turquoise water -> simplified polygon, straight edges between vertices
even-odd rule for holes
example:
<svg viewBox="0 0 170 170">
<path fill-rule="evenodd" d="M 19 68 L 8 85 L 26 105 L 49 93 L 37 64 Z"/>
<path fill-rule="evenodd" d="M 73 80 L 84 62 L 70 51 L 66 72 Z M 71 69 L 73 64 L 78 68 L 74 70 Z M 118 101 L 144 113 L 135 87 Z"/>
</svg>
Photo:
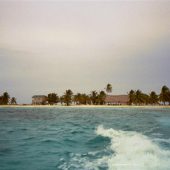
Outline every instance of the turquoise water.
<svg viewBox="0 0 170 170">
<path fill-rule="evenodd" d="M 66 107 L 64 108 L 0 108 L 0 169 L 3 170 L 86 170 L 143 170 L 170 170 L 170 109 L 136 108 L 72 108 Z"/>
</svg>

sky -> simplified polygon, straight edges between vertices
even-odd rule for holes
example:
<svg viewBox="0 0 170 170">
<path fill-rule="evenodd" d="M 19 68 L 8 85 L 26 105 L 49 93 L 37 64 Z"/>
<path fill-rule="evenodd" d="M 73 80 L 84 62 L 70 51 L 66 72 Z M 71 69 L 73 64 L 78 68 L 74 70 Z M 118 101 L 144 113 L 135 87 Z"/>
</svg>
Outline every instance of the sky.
<svg viewBox="0 0 170 170">
<path fill-rule="evenodd" d="M 91 1 L 76 0 L 58 1 L 39 0 L 31 1 L 0 0 L 0 95 L 6 90 L 12 96 L 17 98 L 18 103 L 31 103 L 31 99 L 33 95 L 46 94 L 53 92 L 62 95 L 66 89 L 72 89 L 73 93 L 82 92 L 89 93 L 93 90 L 104 90 L 107 83 L 111 83 L 113 88 L 113 94 L 125 94 L 132 89 L 140 89 L 148 94 L 151 90 L 155 90 L 158 94 L 163 85 L 170 86 L 170 1 L 155 0 L 149 1 L 144 0 L 104 1 L 99 0 Z"/>
</svg>

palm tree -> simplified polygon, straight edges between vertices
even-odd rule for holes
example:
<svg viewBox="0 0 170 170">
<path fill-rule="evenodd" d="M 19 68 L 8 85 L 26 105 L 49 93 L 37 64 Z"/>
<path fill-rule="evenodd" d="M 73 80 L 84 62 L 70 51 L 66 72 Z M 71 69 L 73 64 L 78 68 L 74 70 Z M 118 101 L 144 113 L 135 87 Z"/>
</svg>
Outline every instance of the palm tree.
<svg viewBox="0 0 170 170">
<path fill-rule="evenodd" d="M 168 87 L 164 85 L 161 90 L 160 96 L 160 100 L 164 103 L 164 106 L 167 101 L 168 103 L 170 99 L 169 95 L 170 97 L 169 93 L 170 95 L 170 91 Z"/>
<path fill-rule="evenodd" d="M 0 105 L 4 104 L 3 103 L 3 96 L 0 96 Z"/>
<path fill-rule="evenodd" d="M 82 95 L 81 93 L 80 102 L 81 104 L 85 104 L 85 105 L 90 103 L 89 100 L 90 100 L 89 96 L 84 93 Z"/>
<path fill-rule="evenodd" d="M 129 103 L 131 106 L 134 102 L 135 104 L 135 91 L 134 90 L 130 90 L 129 95 L 128 93 L 129 99 Z"/>
<path fill-rule="evenodd" d="M 149 103 L 149 99 L 150 99 L 148 94 L 142 93 L 141 98 L 141 102 L 146 105 L 150 104 Z"/>
<path fill-rule="evenodd" d="M 136 91 L 135 99 L 135 103 L 140 105 L 141 104 L 143 103 L 142 92 L 139 90 Z"/>
<path fill-rule="evenodd" d="M 81 99 L 82 95 L 80 93 L 76 93 L 78 94 L 74 95 L 74 100 L 75 104 L 79 105 L 80 103 L 81 105 Z"/>
<path fill-rule="evenodd" d="M 170 106 L 170 90 L 167 94 L 167 98 Z"/>
<path fill-rule="evenodd" d="M 11 99 L 11 103 L 12 105 L 16 105 L 17 104 L 16 99 L 17 98 L 13 97 Z"/>
<path fill-rule="evenodd" d="M 64 95 L 59 98 L 61 105 L 63 105 L 64 101 Z"/>
<path fill-rule="evenodd" d="M 6 105 L 9 103 L 10 96 L 9 95 L 7 92 L 4 92 L 2 98 L 3 96 L 3 104 Z"/>
<path fill-rule="evenodd" d="M 107 84 L 106 88 L 106 92 L 109 93 L 113 92 L 112 91 L 112 85 L 111 84 Z"/>
<path fill-rule="evenodd" d="M 51 106 L 52 105 L 59 102 L 59 98 L 57 94 L 53 93 L 49 93 L 48 96 L 48 102 Z"/>
<path fill-rule="evenodd" d="M 104 91 L 100 91 L 99 96 L 98 94 L 99 104 L 103 105 L 104 104 L 105 104 L 106 93 Z"/>
<path fill-rule="evenodd" d="M 150 94 L 149 99 L 149 103 L 152 104 L 157 104 L 158 102 L 158 96 L 155 91 L 152 91 Z"/>
<path fill-rule="evenodd" d="M 92 91 L 90 95 L 90 98 L 92 102 L 92 104 L 97 104 L 97 99 L 98 93 L 96 91 Z"/>
<path fill-rule="evenodd" d="M 65 102 L 68 107 L 70 105 L 72 101 L 73 93 L 69 88 L 68 91 L 67 89 L 64 95 L 63 96 L 64 101 L 63 99 L 64 102 L 64 104 Z"/>
</svg>

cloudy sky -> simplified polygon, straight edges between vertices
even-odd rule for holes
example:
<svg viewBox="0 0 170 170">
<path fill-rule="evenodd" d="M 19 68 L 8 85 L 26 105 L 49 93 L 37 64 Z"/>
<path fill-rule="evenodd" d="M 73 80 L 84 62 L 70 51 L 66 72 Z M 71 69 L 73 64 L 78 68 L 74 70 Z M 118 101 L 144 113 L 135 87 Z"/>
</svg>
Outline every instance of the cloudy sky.
<svg viewBox="0 0 170 170">
<path fill-rule="evenodd" d="M 61 94 L 69 88 L 76 92 L 89 92 L 92 90 L 103 90 L 107 83 L 111 83 L 113 87 L 113 94 L 125 94 L 131 89 L 140 89 L 145 92 L 149 92 L 152 89 L 159 93 L 161 86 L 165 84 L 170 87 L 170 1 L 155 0 L 149 1 L 127 1 L 102 1 L 97 0 L 93 1 L 74 0 L 64 1 L 49 1 L 45 0 L 41 1 L 13 1 L 5 1 L 0 0 L 0 93 L 7 90 L 11 95 L 16 97 L 19 103 L 30 103 L 32 95 L 37 94 L 47 94 L 50 92 L 55 92 Z"/>
</svg>

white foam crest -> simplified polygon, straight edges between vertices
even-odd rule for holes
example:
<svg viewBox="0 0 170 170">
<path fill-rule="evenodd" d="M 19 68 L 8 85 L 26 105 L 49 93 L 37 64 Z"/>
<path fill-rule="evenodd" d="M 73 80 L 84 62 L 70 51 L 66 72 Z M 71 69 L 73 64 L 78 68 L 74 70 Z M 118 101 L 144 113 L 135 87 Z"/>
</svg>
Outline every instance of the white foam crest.
<svg viewBox="0 0 170 170">
<path fill-rule="evenodd" d="M 82 155 L 80 154 L 71 154 L 71 158 L 69 162 L 66 162 L 60 165 L 58 168 L 64 170 L 72 169 L 79 170 L 99 170 L 99 166 L 103 166 L 102 167 L 107 163 L 108 157 L 106 156 L 103 157 L 95 160 L 91 160 L 87 157 L 82 157 Z M 98 152 L 92 152 L 89 154 L 94 155 Z M 107 166 L 106 164 L 105 168 Z"/>
<path fill-rule="evenodd" d="M 123 169 L 130 170 L 136 169 L 141 170 L 168 170 L 170 166 L 170 151 L 168 150 L 169 151 L 164 150 L 154 143 L 152 140 L 145 136 L 139 133 L 135 132 L 131 132 L 111 129 L 106 129 L 102 126 L 99 126 L 96 131 L 97 134 L 105 137 L 109 137 L 111 140 L 111 144 L 110 148 L 114 153 L 110 158 L 109 156 L 107 160 L 108 168 L 110 170 L 125 170 Z"/>
<path fill-rule="evenodd" d="M 170 138 L 166 139 L 156 138 L 153 140 L 159 142 L 164 142 L 170 144 Z"/>
</svg>

